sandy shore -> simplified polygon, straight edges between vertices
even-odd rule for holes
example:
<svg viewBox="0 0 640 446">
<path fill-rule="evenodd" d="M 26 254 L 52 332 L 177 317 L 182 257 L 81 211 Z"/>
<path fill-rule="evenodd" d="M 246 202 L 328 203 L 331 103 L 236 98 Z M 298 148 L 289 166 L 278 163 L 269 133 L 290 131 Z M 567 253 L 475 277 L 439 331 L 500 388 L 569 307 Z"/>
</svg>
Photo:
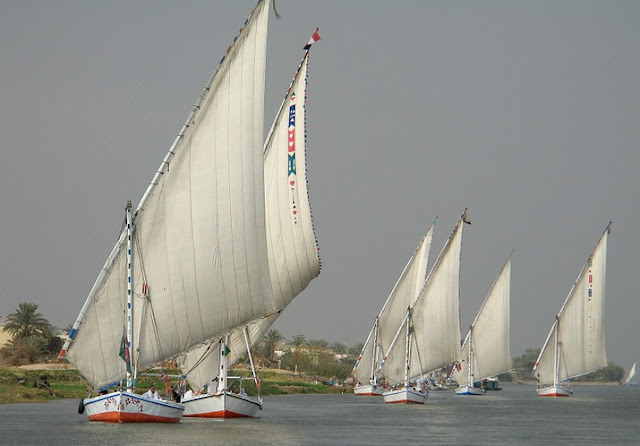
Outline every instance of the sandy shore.
<svg viewBox="0 0 640 446">
<path fill-rule="evenodd" d="M 41 364 L 32 364 L 19 366 L 15 368 L 26 370 L 76 370 L 71 364 L 65 363 L 43 363 Z"/>
</svg>

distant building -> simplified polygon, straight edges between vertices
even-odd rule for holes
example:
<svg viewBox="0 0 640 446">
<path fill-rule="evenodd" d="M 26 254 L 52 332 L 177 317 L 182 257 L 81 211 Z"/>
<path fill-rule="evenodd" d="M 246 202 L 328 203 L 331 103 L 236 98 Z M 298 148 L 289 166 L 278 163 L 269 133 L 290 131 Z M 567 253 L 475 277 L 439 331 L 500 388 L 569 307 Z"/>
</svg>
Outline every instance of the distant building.
<svg viewBox="0 0 640 446">
<path fill-rule="evenodd" d="M 8 316 L 4 315 L 0 315 L 0 347 L 2 347 L 10 341 L 12 337 L 9 333 L 4 330 L 4 327 L 7 322 Z"/>
</svg>

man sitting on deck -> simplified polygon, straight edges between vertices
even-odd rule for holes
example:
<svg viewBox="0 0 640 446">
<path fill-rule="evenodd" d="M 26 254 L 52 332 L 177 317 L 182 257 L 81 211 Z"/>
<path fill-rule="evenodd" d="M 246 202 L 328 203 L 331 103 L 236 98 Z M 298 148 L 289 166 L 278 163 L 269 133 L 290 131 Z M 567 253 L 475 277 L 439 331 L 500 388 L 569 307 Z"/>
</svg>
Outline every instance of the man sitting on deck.
<svg viewBox="0 0 640 446">
<path fill-rule="evenodd" d="M 156 390 L 154 385 L 151 385 L 148 391 L 141 396 L 149 399 L 162 400 L 162 399 L 159 394 Z"/>
</svg>

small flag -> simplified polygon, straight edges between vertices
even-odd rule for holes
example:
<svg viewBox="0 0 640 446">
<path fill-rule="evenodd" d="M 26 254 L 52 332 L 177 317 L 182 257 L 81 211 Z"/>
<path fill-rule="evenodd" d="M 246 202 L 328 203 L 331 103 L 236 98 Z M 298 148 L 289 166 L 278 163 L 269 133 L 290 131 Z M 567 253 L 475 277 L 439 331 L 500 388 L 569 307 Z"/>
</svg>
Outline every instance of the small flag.
<svg viewBox="0 0 640 446">
<path fill-rule="evenodd" d="M 228 354 L 231 351 L 227 345 L 225 343 L 224 348 L 224 349 L 222 353 L 223 356 Z"/>
<path fill-rule="evenodd" d="M 311 46 L 314 43 L 319 40 L 321 40 L 321 38 L 318 33 L 319 29 L 317 27 L 315 31 L 308 42 L 304 47 L 305 50 L 308 50 Z"/>
<path fill-rule="evenodd" d="M 469 218 L 468 217 L 468 208 L 465 208 L 464 212 L 462 216 L 462 219 L 464 223 L 471 225 L 471 222 Z"/>
<path fill-rule="evenodd" d="M 120 350 L 119 354 L 121 358 L 125 361 L 126 365 L 127 373 L 131 373 L 130 355 L 128 341 L 126 337 L 127 336 L 123 336 L 121 342 Z"/>
</svg>

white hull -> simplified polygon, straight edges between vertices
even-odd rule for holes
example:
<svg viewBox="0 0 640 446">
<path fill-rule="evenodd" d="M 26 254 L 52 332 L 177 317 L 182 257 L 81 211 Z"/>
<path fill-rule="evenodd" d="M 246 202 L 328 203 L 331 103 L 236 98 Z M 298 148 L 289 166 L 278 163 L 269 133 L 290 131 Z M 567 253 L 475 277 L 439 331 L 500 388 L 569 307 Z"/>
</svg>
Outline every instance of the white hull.
<svg viewBox="0 0 640 446">
<path fill-rule="evenodd" d="M 256 416 L 257 411 L 262 409 L 262 402 L 249 396 L 242 396 L 226 391 L 216 394 L 202 394 L 181 402 L 185 405 L 184 417 L 227 418 L 252 417 Z"/>
<path fill-rule="evenodd" d="M 478 388 L 466 385 L 465 386 L 461 386 L 455 389 L 455 394 L 458 395 L 484 395 L 486 391 L 482 388 Z"/>
<path fill-rule="evenodd" d="M 179 422 L 185 408 L 182 404 L 161 400 L 150 399 L 128 392 L 125 391 L 121 392 L 116 392 L 92 398 L 83 399 L 84 409 L 90 421 L 119 422 L 154 422 L 175 423 Z"/>
<path fill-rule="evenodd" d="M 571 396 L 573 392 L 570 385 L 565 385 L 561 384 L 559 385 L 554 385 L 550 386 L 542 387 L 536 389 L 538 396 L 566 397 Z"/>
<path fill-rule="evenodd" d="M 384 392 L 384 389 L 375 385 L 367 385 L 365 386 L 356 386 L 354 389 L 354 394 L 357 396 L 382 396 Z"/>
<path fill-rule="evenodd" d="M 388 391 L 383 393 L 384 403 L 418 404 L 424 404 L 428 395 L 428 392 L 423 393 L 410 388 L 411 389 L 404 389 Z"/>
</svg>

